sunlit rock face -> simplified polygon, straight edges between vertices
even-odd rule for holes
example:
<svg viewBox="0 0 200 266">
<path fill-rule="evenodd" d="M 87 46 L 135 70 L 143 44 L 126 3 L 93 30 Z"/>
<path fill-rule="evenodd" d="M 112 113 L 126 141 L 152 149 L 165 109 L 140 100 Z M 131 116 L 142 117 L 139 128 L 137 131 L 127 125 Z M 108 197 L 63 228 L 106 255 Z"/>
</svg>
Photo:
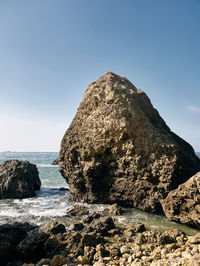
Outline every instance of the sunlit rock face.
<svg viewBox="0 0 200 266">
<path fill-rule="evenodd" d="M 70 187 L 72 200 L 93 203 L 112 203 L 116 202 L 122 205 L 134 207 L 150 212 L 161 211 L 161 207 L 160 200 L 166 197 L 169 192 L 185 181 L 200 169 L 200 162 L 190 145 L 171 131 L 159 114 L 157 110 L 153 107 L 148 97 L 142 90 L 138 89 L 125 78 L 117 75 L 111 72 L 109 72 L 101 77 L 95 82 L 91 83 L 85 92 L 83 99 L 73 120 L 62 139 L 59 160 L 60 171 Z"/>
<path fill-rule="evenodd" d="M 200 172 L 196 174 L 183 184 L 179 185 L 177 189 L 171 191 L 165 199 L 161 201 L 164 212 L 168 219 L 191 226 L 198 227 L 199 229 L 200 225 Z"/>
</svg>

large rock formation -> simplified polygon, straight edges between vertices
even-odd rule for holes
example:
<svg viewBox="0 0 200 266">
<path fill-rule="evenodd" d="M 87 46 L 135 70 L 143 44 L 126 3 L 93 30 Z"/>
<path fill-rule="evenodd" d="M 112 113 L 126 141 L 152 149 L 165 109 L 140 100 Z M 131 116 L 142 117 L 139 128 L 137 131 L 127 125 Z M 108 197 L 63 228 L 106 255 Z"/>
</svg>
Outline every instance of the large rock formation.
<svg viewBox="0 0 200 266">
<path fill-rule="evenodd" d="M 35 196 L 35 190 L 39 190 L 41 185 L 41 182 L 38 175 L 38 171 L 36 165 L 32 164 L 27 161 L 11 160 L 9 160 L 2 163 L 0 163 L 0 199 L 11 198 L 24 198 L 31 197 Z"/>
<path fill-rule="evenodd" d="M 186 182 L 182 184 L 176 189 L 172 191 L 168 194 L 167 198 L 161 201 L 163 209 L 168 219 L 178 222 L 184 223 L 184 224 L 196 227 L 200 227 L 200 172 L 197 173 L 197 174 L 192 177 Z"/>
<path fill-rule="evenodd" d="M 71 200 L 95 203 L 112 203 L 116 202 L 122 205 L 135 207 L 144 210 L 152 212 L 161 210 L 160 200 L 166 197 L 169 192 L 185 181 L 200 169 L 200 161 L 196 156 L 192 147 L 186 142 L 171 131 L 159 114 L 153 107 L 148 97 L 142 90 L 138 89 L 125 78 L 109 72 L 96 81 L 90 84 L 85 93 L 76 115 L 62 140 L 59 158 L 60 171 L 68 183 L 71 191 Z"/>
</svg>

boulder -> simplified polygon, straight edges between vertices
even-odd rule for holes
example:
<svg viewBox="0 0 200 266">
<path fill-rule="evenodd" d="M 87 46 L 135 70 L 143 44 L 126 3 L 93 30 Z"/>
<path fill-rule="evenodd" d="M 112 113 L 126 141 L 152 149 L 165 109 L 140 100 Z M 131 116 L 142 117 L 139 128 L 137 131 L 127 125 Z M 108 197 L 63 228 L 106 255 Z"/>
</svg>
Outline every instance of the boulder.
<svg viewBox="0 0 200 266">
<path fill-rule="evenodd" d="M 11 198 L 24 198 L 31 197 L 35 196 L 35 190 L 39 190 L 41 185 L 41 182 L 39 178 L 38 171 L 36 165 L 32 164 L 27 161 L 11 160 L 9 160 L 4 162 L 0 163 L 0 199 Z"/>
<path fill-rule="evenodd" d="M 79 107 L 75 117 L 63 137 L 59 157 L 59 167 L 61 173 L 69 185 L 71 193 L 71 199 L 75 201 L 94 203 L 107 203 L 111 204 L 116 203 L 128 207 L 134 207 L 151 212 L 162 211 L 160 200 L 166 197 L 170 191 L 178 187 L 179 184 L 183 183 L 190 177 L 200 170 L 200 160 L 195 154 L 193 149 L 189 144 L 172 132 L 161 117 L 156 109 L 152 105 L 149 98 L 141 89 L 137 89 L 132 83 L 125 78 L 117 75 L 111 72 L 109 72 L 101 77 L 95 82 L 91 83 L 85 92 L 83 99 Z"/>
<path fill-rule="evenodd" d="M 176 189 L 170 192 L 166 198 L 166 199 L 162 200 L 161 202 L 164 212 L 168 219 L 188 225 L 196 227 L 200 227 L 200 172 L 197 173 L 197 174 L 192 177 L 186 182 L 182 184 Z"/>
</svg>

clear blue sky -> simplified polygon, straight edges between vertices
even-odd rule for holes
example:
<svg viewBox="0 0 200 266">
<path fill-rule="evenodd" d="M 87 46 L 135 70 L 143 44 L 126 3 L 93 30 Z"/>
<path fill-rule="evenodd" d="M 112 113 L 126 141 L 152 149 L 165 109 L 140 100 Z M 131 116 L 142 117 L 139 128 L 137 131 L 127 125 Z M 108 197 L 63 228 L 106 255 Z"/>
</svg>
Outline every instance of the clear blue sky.
<svg viewBox="0 0 200 266">
<path fill-rule="evenodd" d="M 58 151 L 61 139 L 75 114 L 84 92 L 90 82 L 107 72 L 112 71 L 128 78 L 135 86 L 144 90 L 167 123 L 173 131 L 192 144 L 196 151 L 200 151 L 200 0 L 72 0 L 31 0 L 0 0 L 0 151 L 6 150 L 25 151 Z"/>
</svg>

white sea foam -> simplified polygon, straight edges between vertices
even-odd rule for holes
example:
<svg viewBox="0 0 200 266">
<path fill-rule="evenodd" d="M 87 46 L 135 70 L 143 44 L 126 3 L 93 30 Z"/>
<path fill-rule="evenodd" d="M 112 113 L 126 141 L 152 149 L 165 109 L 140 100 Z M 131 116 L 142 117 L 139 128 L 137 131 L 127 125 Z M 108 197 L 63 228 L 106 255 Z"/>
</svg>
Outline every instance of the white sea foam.
<svg viewBox="0 0 200 266">
<path fill-rule="evenodd" d="M 36 209 L 32 209 L 28 211 L 29 214 L 33 216 L 40 217 L 60 217 L 64 216 L 66 212 L 65 209 L 61 208 L 62 209 L 54 209 L 52 212 L 52 209 L 40 210 Z"/>
<path fill-rule="evenodd" d="M 10 208 L 8 209 L 4 210 L 6 209 L 1 209 L 0 212 L 0 217 L 20 217 L 21 215 L 22 214 L 15 209 L 11 208 Z"/>
<path fill-rule="evenodd" d="M 48 167 L 54 168 L 58 168 L 58 165 L 47 164 L 39 163 L 41 164 L 37 164 L 36 163 L 37 167 L 41 167 L 42 169 L 42 167 L 45 168 L 50 168 Z"/>
</svg>

